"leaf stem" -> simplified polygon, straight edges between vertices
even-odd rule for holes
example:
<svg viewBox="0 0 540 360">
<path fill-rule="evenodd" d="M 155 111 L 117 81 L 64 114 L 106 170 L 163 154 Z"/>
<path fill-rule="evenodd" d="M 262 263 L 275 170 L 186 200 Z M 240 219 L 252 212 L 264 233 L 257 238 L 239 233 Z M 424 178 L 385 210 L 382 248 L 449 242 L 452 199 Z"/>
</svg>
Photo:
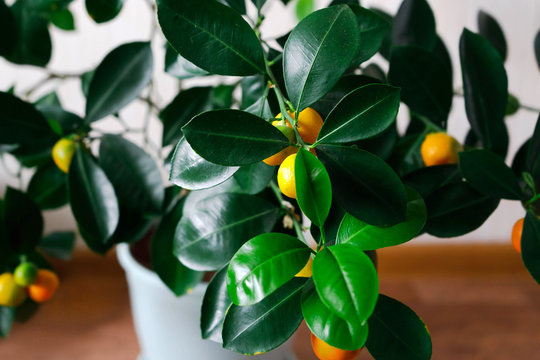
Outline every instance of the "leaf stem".
<svg viewBox="0 0 540 360">
<path fill-rule="evenodd" d="M 540 193 L 534 196 L 525 203 L 524 206 L 526 209 L 530 207 L 533 203 L 540 199 Z"/>
<path fill-rule="evenodd" d="M 437 125 L 427 118 L 419 114 L 415 113 L 414 112 L 414 116 L 420 120 L 428 129 L 429 130 L 434 130 L 438 132 L 445 132 L 445 130 L 441 127 Z"/>
</svg>

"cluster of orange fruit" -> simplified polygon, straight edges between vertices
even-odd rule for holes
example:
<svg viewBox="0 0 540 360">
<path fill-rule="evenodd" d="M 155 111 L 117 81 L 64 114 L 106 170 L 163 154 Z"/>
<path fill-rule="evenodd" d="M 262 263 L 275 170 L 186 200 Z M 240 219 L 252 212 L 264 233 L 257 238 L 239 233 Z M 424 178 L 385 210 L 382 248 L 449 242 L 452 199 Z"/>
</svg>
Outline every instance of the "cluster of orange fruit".
<svg viewBox="0 0 540 360">
<path fill-rule="evenodd" d="M 34 264 L 30 262 L 24 262 L 19 264 L 13 273 L 7 272 L 0 275 L 0 306 L 16 307 L 22 304 L 25 300 L 27 296 L 37 303 L 42 303 L 49 300 L 55 293 L 59 285 L 59 279 L 55 273 L 46 269 L 40 269 Z"/>
</svg>

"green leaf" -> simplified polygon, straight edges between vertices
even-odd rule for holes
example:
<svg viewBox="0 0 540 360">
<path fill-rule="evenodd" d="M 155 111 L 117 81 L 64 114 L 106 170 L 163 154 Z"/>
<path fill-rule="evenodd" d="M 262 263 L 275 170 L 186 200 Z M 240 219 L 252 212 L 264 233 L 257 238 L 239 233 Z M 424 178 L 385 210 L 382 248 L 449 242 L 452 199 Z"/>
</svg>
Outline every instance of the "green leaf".
<svg viewBox="0 0 540 360">
<path fill-rule="evenodd" d="M 88 96 L 90 85 L 95 74 L 96 70 L 91 70 L 84 73 L 80 76 L 81 82 L 81 88 L 83 95 L 87 98 Z"/>
<path fill-rule="evenodd" d="M 171 162 L 170 181 L 183 188 L 193 190 L 197 190 L 209 188 L 219 184 L 230 178 L 240 168 L 220 165 L 209 162 L 197 154 L 191 147 L 185 138 L 182 138 L 177 145 Z"/>
<path fill-rule="evenodd" d="M 526 215 L 523 227 L 523 231 L 521 241 L 522 259 L 527 269 L 536 282 L 540 283 L 540 221 L 530 210 Z"/>
<path fill-rule="evenodd" d="M 507 77 L 503 62 L 500 56 L 487 39 L 466 29 L 465 28 L 460 39 L 460 55 L 463 79 L 464 94 L 467 117 L 473 131 L 482 142 L 485 148 L 493 151 L 502 156 L 506 154 L 508 142 L 508 135 L 504 121 L 508 97 L 508 84 Z"/>
<path fill-rule="evenodd" d="M 395 121 L 399 107 L 400 101 L 400 89 L 391 86 L 382 84 L 369 84 L 352 91 L 341 100 L 328 115 L 318 136 L 317 143 L 347 143 L 369 138 L 379 134 L 387 128 Z"/>
<path fill-rule="evenodd" d="M 476 229 L 482 225 L 498 206 L 500 200 L 491 198 L 478 192 L 466 183 L 452 183 L 442 187 L 435 191 L 425 199 L 428 212 L 428 219 L 424 230 L 429 234 L 440 237 L 451 237 L 463 235 Z"/>
<path fill-rule="evenodd" d="M 103 60 L 97 68 L 92 78 L 87 97 L 85 122 L 88 124 L 112 114 L 116 113 L 136 98 L 147 85 L 151 79 L 153 64 L 153 58 L 150 43 L 146 42 L 134 42 L 121 45 L 110 52 Z"/>
<path fill-rule="evenodd" d="M 279 346 L 292 336 L 299 326 L 303 318 L 300 306 L 302 292 L 306 279 L 295 278 L 291 280 L 261 302 L 250 306 L 240 306 L 232 305 L 227 313 L 223 327 L 223 348 L 245 354 L 265 353 Z"/>
<path fill-rule="evenodd" d="M 479 33 L 487 39 L 497 51 L 500 55 L 503 61 L 505 61 L 507 57 L 507 47 L 505 38 L 502 29 L 496 20 L 490 15 L 484 11 L 480 10 L 478 13 L 477 18 Z"/>
<path fill-rule="evenodd" d="M 289 140 L 278 129 L 259 117 L 243 111 L 230 109 L 205 112 L 193 118 L 182 130 L 187 140 L 195 152 L 207 160 L 217 164 L 229 166 L 238 166 L 251 164 L 262 160 L 289 146 Z"/>
<path fill-rule="evenodd" d="M 246 14 L 246 8 L 245 1 L 243 0 L 217 0 L 222 2 L 225 1 L 231 7 L 237 11 L 241 14 Z"/>
<path fill-rule="evenodd" d="M 46 118 L 50 125 L 54 123 L 57 128 L 55 131 L 57 135 L 62 136 L 66 136 L 76 132 L 84 127 L 82 119 L 77 115 L 73 113 L 63 110 L 60 106 L 56 105 L 38 105 L 37 108 L 40 113 Z"/>
<path fill-rule="evenodd" d="M 49 126 L 45 118 L 35 108 L 32 104 L 27 103 L 8 93 L 0 92 L 0 106 L 3 110 L 0 116 L 0 144 L 31 144 L 43 138 L 48 138 L 56 136 Z"/>
<path fill-rule="evenodd" d="M 536 35 L 534 41 L 534 49 L 536 61 L 539 68 L 540 68 L 540 30 Z"/>
<path fill-rule="evenodd" d="M 284 47 L 283 59 L 283 67 L 286 89 L 296 111 L 300 111 L 312 104 L 328 92 L 336 83 L 344 72 L 348 68 L 356 53 L 359 45 L 359 30 L 355 15 L 347 5 L 339 5 L 317 11 L 313 13 L 300 22 L 291 33 Z"/>
<path fill-rule="evenodd" d="M 158 0 L 158 17 L 163 33 L 171 45 L 185 58 L 197 66 L 213 74 L 242 76 L 265 72 L 265 66 L 262 48 L 255 33 L 238 12 L 225 5 L 212 0 L 202 0 L 198 1 L 186 0 Z M 220 59 L 215 58 L 217 53 Z"/>
<path fill-rule="evenodd" d="M 56 106 L 61 108 L 62 106 L 60 100 L 56 91 L 52 91 L 42 96 L 37 100 L 33 104 L 38 107 L 45 106 Z"/>
<path fill-rule="evenodd" d="M 102 137 L 99 152 L 99 161 L 100 165 L 115 188 L 115 192 L 121 204 L 131 210 L 137 210 L 144 213 L 159 214 L 163 208 L 164 194 L 164 188 L 159 169 L 151 156 L 142 149 L 129 141 L 118 135 L 107 134 Z"/>
<path fill-rule="evenodd" d="M 310 14 L 314 11 L 314 0 L 297 0 L 296 9 L 296 16 L 298 20 L 301 20 Z"/>
<path fill-rule="evenodd" d="M 27 189 L 27 193 L 42 210 L 55 209 L 65 205 L 68 201 L 67 184 L 67 177 L 55 164 L 50 163 L 40 168 L 33 174 Z"/>
<path fill-rule="evenodd" d="M 173 255 L 174 235 L 176 227 L 182 216 L 184 203 L 180 200 L 170 213 L 163 217 L 151 241 L 151 245 L 150 252 L 152 268 L 169 289 L 177 296 L 179 296 L 189 291 L 201 281 L 203 273 L 197 272 L 187 268 Z"/>
<path fill-rule="evenodd" d="M 109 21 L 113 19 L 118 15 L 122 8 L 125 0 L 85 0 L 86 9 L 90 17 L 97 23 L 103 23 Z"/>
<path fill-rule="evenodd" d="M 0 337 L 5 338 L 7 338 L 11 330 L 15 317 L 15 308 L 13 307 L 4 306 L 0 306 Z"/>
<path fill-rule="evenodd" d="M 0 34 L 16 34 L 17 29 L 14 17 L 9 7 L 5 4 L 4 0 L 0 1 Z M 17 36 L 3 36 L 0 40 L 0 56 L 8 56 L 12 53 L 14 48 L 17 44 Z"/>
<path fill-rule="evenodd" d="M 266 164 L 262 162 L 259 162 L 254 164 L 243 166 L 234 174 L 234 179 L 243 193 L 252 194 L 252 195 L 257 194 L 264 190 L 272 179 L 275 174 L 275 167 Z"/>
<path fill-rule="evenodd" d="M 351 3 L 350 7 L 355 14 L 359 26 L 360 34 L 359 33 L 360 45 L 355 58 L 355 63 L 360 64 L 369 59 L 379 50 L 384 39 L 390 28 L 390 23 L 381 16 L 374 12 L 364 8 L 358 5 L 358 1 L 348 1 Z"/>
<path fill-rule="evenodd" d="M 209 283 L 203 299 L 201 311 L 201 333 L 203 339 L 209 339 L 219 343 L 223 343 L 222 335 L 223 323 L 230 307 L 233 304 L 227 291 L 227 265 L 215 274 Z"/>
<path fill-rule="evenodd" d="M 361 220 L 373 225 L 393 225 L 405 220 L 406 208 L 406 197 L 405 190 L 399 178 L 391 168 L 381 159 L 365 151 L 351 147 L 345 147 L 329 145 L 322 145 L 317 147 L 318 156 L 328 170 L 332 184 L 333 195 L 348 213 Z"/>
<path fill-rule="evenodd" d="M 441 127 L 446 127 L 446 123 L 451 106 L 453 97 L 453 91 L 452 76 L 447 67 L 438 57 L 429 51 L 421 48 L 413 47 L 393 47 L 390 60 L 389 80 L 393 85 L 401 87 L 401 96 L 403 101 L 409 106 L 410 110 L 426 117 Z"/>
<path fill-rule="evenodd" d="M 64 232 L 54 232 L 47 235 L 43 237 L 40 241 L 38 246 L 43 252 L 52 257 L 57 258 L 63 260 L 67 260 L 71 259 L 72 254 L 75 244 L 75 234 L 69 230 Z"/>
<path fill-rule="evenodd" d="M 180 79 L 180 80 L 209 75 L 208 71 L 201 69 L 178 54 L 168 42 L 166 45 L 165 64 L 165 72 Z"/>
<path fill-rule="evenodd" d="M 312 250 L 304 243 L 296 238 L 289 235 L 278 233 L 267 233 L 252 238 L 241 247 L 232 258 L 228 266 L 227 279 L 227 286 L 228 292 L 234 304 L 244 306 L 256 304 L 271 294 L 295 276 L 307 263 Z"/>
<path fill-rule="evenodd" d="M 39 308 L 39 304 L 35 302 L 29 298 L 27 298 L 20 306 L 15 309 L 15 320 L 19 323 L 25 323 L 33 317 L 37 312 Z"/>
<path fill-rule="evenodd" d="M 266 2 L 266 0 L 251 0 L 252 3 L 256 6 L 258 10 L 260 10 Z"/>
<path fill-rule="evenodd" d="M 107 242 L 107 244 L 132 243 L 139 241 L 148 233 L 154 223 L 152 217 L 144 215 L 141 210 L 133 209 L 129 209 L 120 202 L 119 207 L 120 215 L 118 224 L 113 234 Z"/>
<path fill-rule="evenodd" d="M 82 149 L 78 149 L 74 154 L 68 175 L 68 188 L 70 199 L 71 208 L 81 234 L 84 238 L 95 239 L 98 243 L 105 244 L 113 234 L 119 222 L 119 207 L 116 195 L 113 186 L 102 169 L 96 163 L 92 156 Z"/>
<path fill-rule="evenodd" d="M 73 15 L 70 10 L 66 8 L 67 9 L 62 9 L 51 13 L 51 22 L 58 28 L 66 31 L 70 31 L 75 30 L 75 24 Z"/>
<path fill-rule="evenodd" d="M 431 359 L 432 353 L 432 346 L 430 334 L 425 324 L 419 316 L 412 310 L 401 302 L 381 294 L 379 297 L 373 314 L 368 321 L 369 333 L 366 346 L 372 356 L 378 359 L 423 360 L 427 360 Z"/>
<path fill-rule="evenodd" d="M 513 200 L 518 200 L 522 198 L 521 190 L 519 184 L 518 179 L 507 165 L 502 158 L 488 150 L 472 150 L 459 153 L 459 167 L 463 176 L 471 186 L 481 193 L 497 198 L 501 198 Z"/>
<path fill-rule="evenodd" d="M 33 250 L 41 238 L 43 230 L 43 219 L 39 208 L 27 195 L 8 186 L 4 194 L 3 209 L 3 214 L 7 237 L 13 251 L 20 253 L 27 253 Z"/>
<path fill-rule="evenodd" d="M 418 192 L 421 196 L 425 198 L 435 191 L 437 189 L 449 183 L 457 182 L 461 182 L 461 175 L 457 165 L 440 165 L 438 166 L 423 167 L 408 174 L 402 179 L 405 185 L 409 186 Z"/>
<path fill-rule="evenodd" d="M 422 198 L 418 193 L 411 188 L 406 188 L 408 201 L 407 204 L 407 216 L 405 221 L 390 227 L 380 227 L 371 225 L 359 220 L 348 214 L 344 217 L 339 228 L 336 241 L 338 244 L 347 243 L 360 247 L 363 250 L 373 250 L 385 247 L 399 245 L 412 239 L 420 233 L 426 223 L 427 215 L 426 207 Z"/>
<path fill-rule="evenodd" d="M 527 153 L 526 162 L 527 160 L 527 167 L 532 175 L 536 178 L 540 178 L 540 115 L 537 120 L 534 132 L 531 138 Z"/>
<path fill-rule="evenodd" d="M 325 248 L 317 253 L 313 262 L 313 279 L 318 293 L 322 302 L 335 314 L 355 326 L 361 326 L 369 318 L 376 304 L 378 293 L 378 280 L 375 268 L 369 257 L 358 247 L 348 244 L 341 244 Z"/>
<path fill-rule="evenodd" d="M 295 180 L 296 184 L 297 200 L 301 210 L 316 226 L 322 227 L 328 216 L 331 207 L 332 199 L 332 190 L 329 176 L 323 164 L 319 161 L 315 155 L 303 149 L 299 149 L 295 161 Z"/>
<path fill-rule="evenodd" d="M 410 46 L 412 45 L 429 50 L 433 49 L 437 40 L 435 20 L 434 15 L 427 1 L 425 0 L 404 0 L 393 20 L 392 36 L 393 44 L 397 46 Z"/>
<path fill-rule="evenodd" d="M 306 322 L 312 333 L 320 339 L 332 346 L 347 350 L 355 350 L 361 348 L 364 344 L 368 336 L 368 325 L 359 326 L 350 323 L 333 313 L 322 301 L 314 286 L 314 282 L 310 279 L 304 289 L 302 297 L 302 312 Z"/>
<path fill-rule="evenodd" d="M 176 97 L 161 111 L 159 117 L 163 125 L 163 130 L 162 145 L 164 146 L 176 143 L 183 137 L 181 128 L 195 116 L 203 112 L 211 109 L 210 98 L 212 87 L 195 87 L 184 91 L 180 91 Z"/>
<path fill-rule="evenodd" d="M 188 212 L 183 216 L 176 229 L 174 253 L 184 265 L 196 270 L 215 270 L 225 265 L 245 242 L 257 235 L 271 231 L 277 219 L 279 208 L 272 204 L 258 197 L 244 194 L 218 194 L 204 199 L 197 203 L 193 210 Z"/>
</svg>

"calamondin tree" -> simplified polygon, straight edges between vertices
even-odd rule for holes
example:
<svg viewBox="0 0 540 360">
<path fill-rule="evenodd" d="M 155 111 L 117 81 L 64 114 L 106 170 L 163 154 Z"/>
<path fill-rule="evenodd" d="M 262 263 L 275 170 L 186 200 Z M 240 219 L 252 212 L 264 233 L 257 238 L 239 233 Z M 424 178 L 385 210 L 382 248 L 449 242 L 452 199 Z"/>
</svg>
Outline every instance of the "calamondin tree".
<svg viewBox="0 0 540 360">
<path fill-rule="evenodd" d="M 49 78 L 80 77 L 87 104 L 83 116 L 66 112 L 53 94 L 32 103 L 30 94 L 19 94 L 16 89 L 0 94 L 0 142 L 3 151 L 16 157 L 23 166 L 37 169 L 24 193 L 9 188 L 4 197 L 1 230 L 23 215 L 10 197 L 22 197 L 31 204 L 35 223 L 41 222 L 40 211 L 69 203 L 81 235 L 92 250 L 103 254 L 117 243 L 137 241 L 152 228 L 150 252 L 153 269 L 175 294 L 181 296 L 201 280 L 204 272 L 213 273 L 201 306 L 201 336 L 242 354 L 257 354 L 271 351 L 291 337 L 303 320 L 311 330 L 314 353 L 321 359 L 353 359 L 364 346 L 375 359 L 430 359 L 432 352 L 430 335 L 425 323 L 411 308 L 379 290 L 375 250 L 408 242 L 423 233 L 446 238 L 467 234 L 482 225 L 503 199 L 520 201 L 526 214 L 514 237 L 528 271 L 540 282 L 540 220 L 536 219 L 540 173 L 540 124 L 509 165 L 504 162 L 509 142 L 505 119 L 521 106 L 509 93 L 505 68 L 506 44 L 501 28 L 488 13 L 479 13 L 479 34 L 464 28 L 459 45 L 463 91 L 453 91 L 454 66 L 438 33 L 432 11 L 425 0 L 404 0 L 396 15 L 362 7 L 358 1 L 334 1 L 313 13 L 308 1 L 298 1 L 297 10 L 302 19 L 287 35 L 273 40 L 261 32 L 267 1 L 158 0 L 155 9 L 166 42 L 165 71 L 180 79 L 214 76 L 217 85 L 181 88 L 177 96 L 163 108 L 154 102 L 152 72 L 154 61 L 150 42 L 135 42 L 116 47 L 95 69 L 74 75 L 49 74 Z M 13 315 L 22 298 L 15 285 L 50 283 L 46 274 L 23 261 L 8 261 L 5 252 L 16 259 L 34 254 L 42 231 L 24 239 L 2 231 L 0 265 L 7 273 L 5 282 L 12 292 L 4 304 Z M 120 111 L 134 100 L 147 105 L 149 119 L 155 114 L 163 124 L 162 147 L 152 145 L 147 132 L 150 119 L 142 130 L 131 127 Z M 463 96 L 471 129 L 463 144 L 446 132 L 453 96 Z M 8 61 L 42 66 L 49 61 L 34 49 L 6 42 L 0 49 Z M 2 26 L 28 27 L 16 12 L 30 0 L 20 0 L 10 8 L 1 3 Z M 87 0 L 87 11 L 98 23 L 114 18 L 123 4 L 106 8 Z M 125 127 L 121 133 L 102 133 L 94 124 L 107 116 Z M 35 15 L 45 25 L 61 21 L 51 9 Z M 399 111 L 410 119 L 406 132 L 400 134 L 395 123 Z M 122 136 L 142 132 L 143 148 Z M 159 168 L 166 169 L 174 186 L 164 187 Z M 376 63 L 388 61 L 387 73 Z M 540 40 L 534 49 L 540 57 Z"/>
</svg>

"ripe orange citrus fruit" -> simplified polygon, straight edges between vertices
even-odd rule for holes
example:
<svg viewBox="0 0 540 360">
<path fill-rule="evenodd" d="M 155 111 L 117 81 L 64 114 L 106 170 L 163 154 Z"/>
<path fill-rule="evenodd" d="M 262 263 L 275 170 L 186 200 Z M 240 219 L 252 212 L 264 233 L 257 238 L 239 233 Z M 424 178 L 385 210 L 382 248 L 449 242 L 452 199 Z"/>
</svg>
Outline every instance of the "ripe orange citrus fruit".
<svg viewBox="0 0 540 360">
<path fill-rule="evenodd" d="M 438 132 L 429 134 L 428 133 L 421 146 L 421 152 L 422 158 L 426 166 L 431 166 L 449 164 L 458 164 L 458 152 L 463 150 L 462 145 L 454 138 L 443 132 Z"/>
<path fill-rule="evenodd" d="M 35 282 L 26 289 L 31 299 L 39 303 L 44 302 L 48 300 L 53 296 L 57 289 L 59 285 L 59 280 L 56 274 L 49 270 L 43 269 L 39 269 Z"/>
<path fill-rule="evenodd" d="M 355 350 L 343 350 L 330 345 L 325 342 L 317 337 L 312 333 L 311 336 L 311 341 L 313 350 L 317 357 L 321 360 L 352 360 L 356 358 L 362 349 L 362 348 Z"/>
<path fill-rule="evenodd" d="M 0 275 L 0 306 L 16 307 L 20 305 L 25 300 L 26 296 L 24 288 L 16 284 L 13 274 L 7 272 Z"/>
<path fill-rule="evenodd" d="M 294 276 L 299 277 L 304 277 L 308 278 L 312 276 L 312 268 L 313 260 L 311 256 L 310 257 L 308 261 L 304 267 Z"/>
<path fill-rule="evenodd" d="M 321 129 L 323 125 L 323 121 L 322 118 L 317 111 L 309 107 L 300 112 L 297 123 L 297 128 L 298 132 L 303 140 L 308 143 L 313 144 L 316 140 Z M 291 112 L 288 112 L 292 119 L 295 120 L 295 114 Z M 292 128 L 292 126 L 288 119 L 284 119 L 287 121 L 287 125 Z M 281 113 L 275 118 L 282 118 Z"/>
<path fill-rule="evenodd" d="M 296 153 L 299 149 L 295 146 L 288 146 L 288 147 L 273 155 L 263 160 L 267 165 L 274 166 L 280 165 L 284 160 L 286 158 L 290 155 Z M 272 124 L 274 126 L 284 134 L 289 140 L 290 144 L 296 144 L 296 136 L 294 131 L 291 127 L 287 126 L 284 121 L 273 121 Z"/>
<path fill-rule="evenodd" d="M 519 253 L 521 253 L 521 239 L 523 230 L 524 218 L 520 218 L 514 225 L 512 231 L 511 240 L 512 238 L 512 244 L 515 250 Z"/>
<path fill-rule="evenodd" d="M 296 153 L 291 155 L 290 155 L 283 161 L 278 170 L 277 177 L 278 185 L 282 193 L 288 197 L 296 199 L 295 173 L 295 163 Z"/>
<path fill-rule="evenodd" d="M 55 163 L 59 169 L 65 173 L 67 173 L 73 156 L 76 149 L 76 144 L 73 140 L 66 138 L 62 138 L 57 141 L 53 147 L 52 152 L 52 156 Z"/>
</svg>

